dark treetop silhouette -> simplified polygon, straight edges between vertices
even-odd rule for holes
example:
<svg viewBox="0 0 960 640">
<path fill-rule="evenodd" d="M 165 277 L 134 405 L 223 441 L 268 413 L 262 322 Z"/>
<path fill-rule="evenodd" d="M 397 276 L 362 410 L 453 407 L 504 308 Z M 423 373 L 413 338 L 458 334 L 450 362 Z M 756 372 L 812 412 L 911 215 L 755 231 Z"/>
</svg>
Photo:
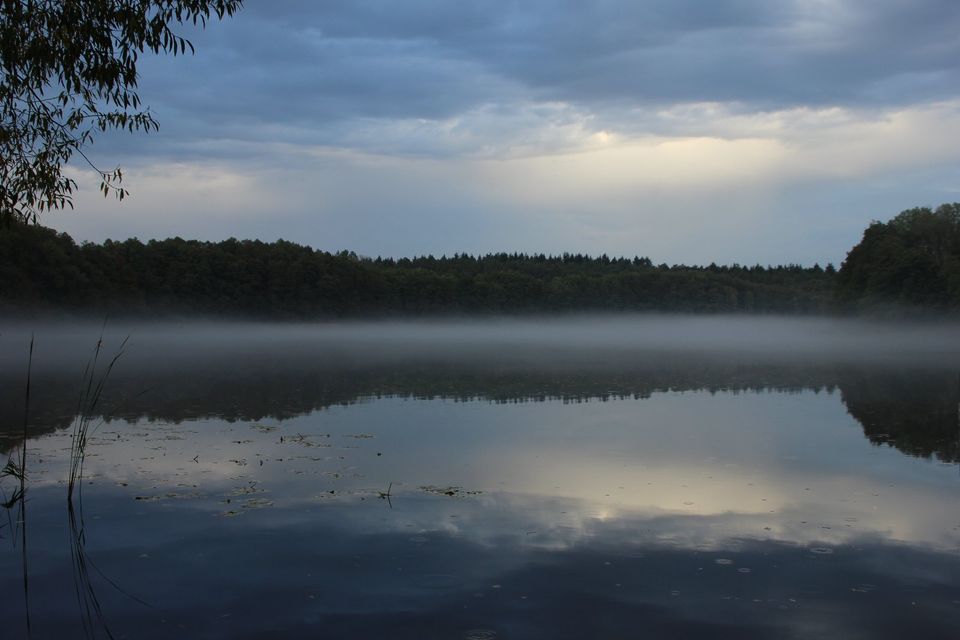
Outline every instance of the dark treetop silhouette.
<svg viewBox="0 0 960 640">
<path fill-rule="evenodd" d="M 151 131 L 159 126 L 149 111 L 142 108 L 137 91 L 137 58 L 144 52 L 179 54 L 194 50 L 190 42 L 175 33 L 172 27 L 189 23 L 205 25 L 208 18 L 230 16 L 239 9 L 243 0 L 5 0 L 0 5 L 0 218 L 35 222 L 41 211 L 71 206 L 71 195 L 76 183 L 61 170 L 77 153 L 100 175 L 102 192 L 122 197 L 127 193 L 119 186 L 123 176 L 120 169 L 102 170 L 82 151 L 93 140 L 94 134 L 111 129 Z"/>
</svg>

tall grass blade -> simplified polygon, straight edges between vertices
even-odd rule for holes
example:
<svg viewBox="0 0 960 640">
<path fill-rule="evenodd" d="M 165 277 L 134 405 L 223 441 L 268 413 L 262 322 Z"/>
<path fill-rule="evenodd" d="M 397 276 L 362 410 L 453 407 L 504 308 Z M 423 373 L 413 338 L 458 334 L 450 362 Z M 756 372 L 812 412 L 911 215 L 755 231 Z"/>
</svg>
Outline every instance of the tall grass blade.
<svg viewBox="0 0 960 640">
<path fill-rule="evenodd" d="M 0 471 L 0 478 L 9 477 L 14 478 L 16 485 L 8 498 L 5 491 L 0 492 L 3 499 L 0 505 L 6 510 L 8 523 L 13 532 L 13 545 L 19 544 L 21 549 L 22 577 L 22 586 L 24 594 L 25 617 L 27 637 L 32 636 L 32 624 L 30 615 L 28 550 L 26 492 L 27 494 L 27 459 L 30 415 L 29 415 L 31 391 L 33 352 L 34 354 L 35 337 L 31 335 L 27 367 L 26 384 L 24 398 L 24 414 L 21 441 L 10 456 L 6 464 Z M 11 511 L 16 508 L 16 520 L 11 519 Z"/>
<path fill-rule="evenodd" d="M 95 639 L 97 635 L 97 627 L 102 628 L 106 636 L 112 640 L 114 637 L 104 617 L 102 608 L 91 579 L 89 569 L 91 565 L 85 549 L 85 537 L 82 518 L 74 507 L 73 503 L 68 503 L 68 516 L 70 528 L 71 544 L 71 559 L 73 572 L 75 592 L 80 606 L 82 627 L 87 638 Z"/>
<path fill-rule="evenodd" d="M 67 489 L 68 503 L 72 504 L 75 490 L 78 496 L 82 491 L 82 481 L 86 450 L 90 435 L 102 424 L 103 419 L 93 424 L 106 382 L 112 370 L 125 351 L 129 336 L 123 340 L 117 352 L 98 376 L 97 369 L 103 346 L 102 333 L 90 360 L 85 368 L 83 376 L 83 390 L 78 401 L 78 408 L 73 428 Z"/>
<path fill-rule="evenodd" d="M 84 635 L 92 640 L 98 636 L 98 628 L 111 640 L 115 637 L 108 625 L 91 577 L 91 569 L 119 592 L 139 603 L 148 606 L 145 602 L 125 591 L 96 567 L 86 552 L 85 524 L 83 515 L 82 490 L 85 460 L 90 437 L 109 416 L 101 413 L 99 420 L 95 421 L 105 385 L 115 365 L 124 353 L 129 337 L 123 340 L 117 352 L 99 373 L 98 369 L 103 350 L 103 334 L 101 333 L 93 353 L 84 370 L 77 412 L 73 427 L 68 478 L 67 505 L 71 542 L 70 547 L 75 591 L 80 608 Z"/>
<path fill-rule="evenodd" d="M 22 582 L 24 597 L 26 632 L 28 639 L 32 634 L 32 625 L 30 613 L 27 515 L 27 455 L 29 431 L 29 416 L 33 358 L 35 338 L 31 335 L 29 350 L 24 401 L 24 413 L 22 433 L 18 454 L 12 454 L 0 473 L 0 477 L 13 477 L 17 483 L 9 499 L 4 492 L 2 506 L 7 510 L 9 523 L 10 511 L 15 506 L 17 510 L 15 526 L 13 526 L 13 541 L 15 545 L 19 542 L 21 550 Z"/>
<path fill-rule="evenodd" d="M 21 447 L 19 500 L 19 518 L 23 576 L 23 585 L 26 619 L 27 634 L 29 639 L 32 631 L 29 600 L 29 579 L 27 541 L 26 473 L 30 399 L 32 371 L 32 363 L 34 348 L 34 335 L 31 335 L 29 350 L 25 396 L 23 431 Z"/>
</svg>

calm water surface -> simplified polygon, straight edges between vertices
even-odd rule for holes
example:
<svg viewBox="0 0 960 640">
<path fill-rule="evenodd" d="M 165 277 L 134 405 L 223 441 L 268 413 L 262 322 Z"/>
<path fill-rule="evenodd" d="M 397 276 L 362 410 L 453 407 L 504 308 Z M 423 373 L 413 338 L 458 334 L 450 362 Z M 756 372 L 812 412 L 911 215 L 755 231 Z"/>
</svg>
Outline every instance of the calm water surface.
<svg viewBox="0 0 960 640">
<path fill-rule="evenodd" d="M 108 379 L 85 457 L 82 496 L 71 513 L 66 498 L 71 434 L 85 367 L 101 328 L 36 326 L 30 407 L 25 528 L 18 523 L 18 504 L 0 511 L 0 602 L 5 638 L 27 637 L 28 610 L 31 637 L 202 638 L 783 638 L 954 638 L 960 622 L 960 435 L 958 424 L 960 334 L 948 327 L 865 325 L 817 320 L 637 318 L 526 322 L 290 326 L 202 325 L 108 326 L 103 351 L 112 357 L 128 333 L 131 341 Z M 20 454 L 29 330 L 12 326 L 0 332 L 0 451 L 15 458 Z M 16 496 L 17 482 L 9 476 L 0 480 L 5 502 Z"/>
</svg>

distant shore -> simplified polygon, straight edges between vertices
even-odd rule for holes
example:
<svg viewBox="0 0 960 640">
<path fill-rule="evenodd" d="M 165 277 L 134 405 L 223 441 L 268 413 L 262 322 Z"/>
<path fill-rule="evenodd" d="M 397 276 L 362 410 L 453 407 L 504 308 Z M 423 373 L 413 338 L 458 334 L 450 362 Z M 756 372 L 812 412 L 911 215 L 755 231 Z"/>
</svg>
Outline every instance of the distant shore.
<svg viewBox="0 0 960 640">
<path fill-rule="evenodd" d="M 834 296 L 836 272 L 832 265 L 720 266 L 654 265 L 647 257 L 619 258 L 566 253 L 558 256 L 498 253 L 486 255 L 372 259 L 345 252 L 333 254 L 284 241 L 271 242 L 229 240 L 215 243 L 172 239 L 144 243 L 137 240 L 78 245 L 68 236 L 40 226 L 14 225 L 0 231 L 0 308 L 7 316 L 61 316 L 109 314 L 133 317 L 184 316 L 247 317 L 261 319 L 299 319 L 403 317 L 595 312 L 774 313 L 824 314 L 837 311 Z"/>
<path fill-rule="evenodd" d="M 661 313 L 795 315 L 865 315 L 895 318 L 960 318 L 960 204 L 904 211 L 889 222 L 872 224 L 841 266 L 761 265 L 655 265 L 649 258 L 565 253 L 558 255 L 507 253 L 400 258 L 364 257 L 348 251 L 332 253 L 285 241 L 235 240 L 205 242 L 176 238 L 143 242 L 136 239 L 77 244 L 70 236 L 41 226 L 15 223 L 0 226 L 0 312 L 5 317 L 70 319 L 102 316 L 154 319 L 204 318 L 302 321 L 348 319 L 557 315 L 585 313 Z"/>
</svg>

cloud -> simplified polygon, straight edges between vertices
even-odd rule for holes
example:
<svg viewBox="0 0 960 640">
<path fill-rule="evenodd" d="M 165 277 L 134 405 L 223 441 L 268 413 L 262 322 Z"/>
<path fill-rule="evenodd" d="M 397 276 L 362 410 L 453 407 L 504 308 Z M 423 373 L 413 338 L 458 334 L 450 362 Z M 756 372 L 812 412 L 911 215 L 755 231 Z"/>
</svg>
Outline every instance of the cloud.
<svg viewBox="0 0 960 640">
<path fill-rule="evenodd" d="M 56 225 L 82 238 L 187 236 L 215 240 L 231 236 L 292 239 L 331 250 L 347 247 L 372 256 L 510 250 L 555 253 L 570 251 L 649 256 L 659 262 L 839 262 L 870 219 L 889 216 L 906 207 L 949 200 L 956 174 L 943 168 L 960 166 L 960 153 L 952 143 L 960 132 L 960 106 L 955 102 L 888 113 L 868 113 L 843 109 L 797 109 L 752 116 L 717 105 L 685 106 L 644 115 L 661 123 L 668 133 L 662 136 L 600 130 L 592 119 L 560 106 L 531 107 L 516 135 L 514 118 L 491 110 L 445 123 L 379 122 L 344 133 L 338 146 L 313 145 L 263 133 L 263 140 L 218 140 L 174 141 L 165 157 L 128 158 L 126 183 L 133 194 L 120 205 L 101 199 L 90 187 L 77 196 L 78 212 L 57 216 Z M 79 180 L 83 187 L 97 183 L 90 175 Z M 702 123 L 708 119 L 714 123 L 712 136 Z M 560 114 L 561 125 L 549 122 Z"/>
<path fill-rule="evenodd" d="M 187 32 L 199 51 L 195 57 L 143 59 L 142 92 L 165 128 L 149 142 L 158 153 L 207 155 L 233 141 L 321 146 L 416 157 L 491 156 L 565 152 L 589 147 L 597 135 L 759 138 L 791 134 L 785 128 L 821 127 L 839 113 L 842 125 L 956 100 L 960 68 L 960 6 L 946 0 L 925 0 L 907 5 L 895 0 L 797 0 L 780 4 L 751 0 L 630 2 L 618 0 L 595 3 L 543 0 L 517 4 L 469 1 L 453 5 L 435 0 L 415 0 L 399 5 L 369 0 L 348 2 L 251 4 L 227 22 Z M 114 136 L 106 144 L 107 149 L 142 149 L 143 141 Z"/>
<path fill-rule="evenodd" d="M 493 250 L 583 251 L 650 255 L 663 261 L 838 262 L 870 219 L 892 216 L 903 207 L 955 199 L 960 157 L 952 143 L 960 132 L 960 5 L 948 0 L 801 0 L 773 3 L 756 0 L 605 2 L 538 0 L 523 3 L 417 0 L 397 4 L 371 0 L 313 3 L 288 1 L 248 4 L 237 16 L 199 31 L 184 30 L 197 46 L 196 56 L 143 58 L 140 94 L 162 124 L 151 136 L 106 135 L 90 151 L 97 163 L 124 165 L 133 195 L 119 214 L 96 198 L 79 196 L 80 211 L 61 226 L 88 239 L 131 232 L 153 235 L 291 237 L 332 249 L 347 247 L 375 255 Z"/>
<path fill-rule="evenodd" d="M 960 5 L 934 0 L 913 3 L 815 0 L 780 3 L 728 0 L 708 4 L 683 1 L 577 3 L 557 1 L 511 3 L 414 1 L 399 5 L 363 0 L 352 2 L 252 4 L 229 22 L 192 35 L 199 52 L 194 59 L 147 61 L 143 88 L 159 111 L 173 109 L 186 134 L 211 133 L 232 137 L 267 126 L 309 131 L 314 142 L 341 144 L 370 130 L 371 122 L 444 124 L 495 111 L 520 122 L 533 106 L 556 105 L 589 116 L 606 113 L 615 129 L 630 126 L 630 109 L 653 109 L 703 103 L 735 105 L 745 113 L 829 107 L 891 109 L 955 97 L 960 71 Z M 480 128 L 472 149 L 483 148 Z"/>
</svg>

